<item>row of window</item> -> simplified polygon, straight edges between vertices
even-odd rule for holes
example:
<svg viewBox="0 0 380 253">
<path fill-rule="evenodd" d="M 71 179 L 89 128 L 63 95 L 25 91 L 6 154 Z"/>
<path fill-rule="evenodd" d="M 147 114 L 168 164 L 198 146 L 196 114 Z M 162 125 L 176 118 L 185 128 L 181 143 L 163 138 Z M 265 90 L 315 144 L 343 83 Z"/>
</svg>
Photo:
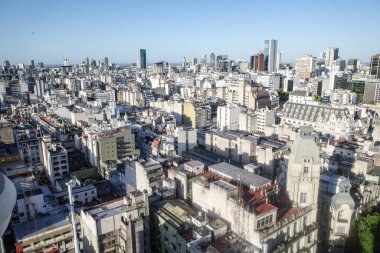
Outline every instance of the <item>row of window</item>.
<svg viewBox="0 0 380 253">
<path fill-rule="evenodd" d="M 268 215 L 270 216 L 266 216 L 266 217 L 261 219 L 257 221 L 257 229 L 259 229 L 267 226 L 271 224 L 272 224 L 273 220 L 273 215 Z"/>
</svg>

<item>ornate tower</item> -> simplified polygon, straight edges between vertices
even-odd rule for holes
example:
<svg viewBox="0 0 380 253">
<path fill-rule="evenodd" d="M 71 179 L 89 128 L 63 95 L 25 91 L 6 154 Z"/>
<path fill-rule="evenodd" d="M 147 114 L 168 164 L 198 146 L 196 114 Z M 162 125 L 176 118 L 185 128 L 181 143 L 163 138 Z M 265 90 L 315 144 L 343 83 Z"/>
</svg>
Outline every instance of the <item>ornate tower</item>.
<svg viewBox="0 0 380 253">
<path fill-rule="evenodd" d="M 320 166 L 319 149 L 315 142 L 313 134 L 313 128 L 310 126 L 300 127 L 300 132 L 297 138 L 291 148 L 291 152 L 288 158 L 286 188 L 288 196 L 294 207 L 305 207 L 310 206 L 315 210 L 317 210 L 317 205 L 319 188 L 320 172 Z"/>
<path fill-rule="evenodd" d="M 335 250 L 332 252 L 339 252 L 339 249 L 344 249 L 345 241 L 349 233 L 352 217 L 355 210 L 355 203 L 353 199 L 350 194 L 351 185 L 348 179 L 343 179 L 339 184 L 339 192 L 333 196 L 331 200 L 330 215 L 330 224 L 328 232 L 330 247 Z"/>
</svg>

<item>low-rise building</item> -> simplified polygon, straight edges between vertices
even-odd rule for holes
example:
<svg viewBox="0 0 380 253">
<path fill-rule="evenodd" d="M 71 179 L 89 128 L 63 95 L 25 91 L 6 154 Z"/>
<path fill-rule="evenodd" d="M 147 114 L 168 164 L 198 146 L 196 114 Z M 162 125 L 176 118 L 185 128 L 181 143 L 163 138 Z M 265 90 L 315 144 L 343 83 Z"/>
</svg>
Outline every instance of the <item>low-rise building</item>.
<svg viewBox="0 0 380 253">
<path fill-rule="evenodd" d="M 58 214 L 50 215 L 39 217 L 34 220 L 11 225 L 14 232 L 16 243 L 16 253 L 24 253 L 45 252 L 50 249 L 54 248 L 64 252 L 74 250 L 72 226 L 67 216 L 63 212 Z"/>
<path fill-rule="evenodd" d="M 289 124 L 295 127 L 310 125 L 314 128 L 315 131 L 319 132 L 328 137 L 331 136 L 335 136 L 335 138 L 345 138 L 353 134 L 353 127 L 354 117 L 347 108 L 335 107 L 324 105 L 301 104 L 289 102 L 285 104 L 282 114 L 281 120 L 281 124 Z"/>
</svg>

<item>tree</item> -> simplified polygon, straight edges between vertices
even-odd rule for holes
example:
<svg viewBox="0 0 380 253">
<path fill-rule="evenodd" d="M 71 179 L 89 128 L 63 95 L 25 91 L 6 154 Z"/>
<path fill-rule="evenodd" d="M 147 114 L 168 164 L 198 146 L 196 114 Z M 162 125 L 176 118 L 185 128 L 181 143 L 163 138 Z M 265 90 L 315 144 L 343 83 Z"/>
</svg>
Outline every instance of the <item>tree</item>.
<svg viewBox="0 0 380 253">
<path fill-rule="evenodd" d="M 279 100 L 282 102 L 284 102 L 288 101 L 289 97 L 289 93 L 288 92 L 284 92 L 283 89 L 279 88 L 281 89 L 278 89 L 276 90 L 279 96 Z"/>
<path fill-rule="evenodd" d="M 356 248 L 355 250 L 355 241 L 359 245 L 360 251 L 359 252 L 366 253 L 371 253 L 380 252 L 380 241 L 378 240 L 380 237 L 380 213 L 374 213 L 360 218 L 356 221 L 355 221 L 353 225 L 353 229 L 351 234 L 347 241 L 348 242 L 346 246 L 346 252 L 358 252 Z M 353 243 L 348 243 L 351 241 Z"/>
<path fill-rule="evenodd" d="M 322 100 L 321 96 L 317 95 L 314 95 L 314 100 L 317 102 L 321 102 Z"/>
</svg>

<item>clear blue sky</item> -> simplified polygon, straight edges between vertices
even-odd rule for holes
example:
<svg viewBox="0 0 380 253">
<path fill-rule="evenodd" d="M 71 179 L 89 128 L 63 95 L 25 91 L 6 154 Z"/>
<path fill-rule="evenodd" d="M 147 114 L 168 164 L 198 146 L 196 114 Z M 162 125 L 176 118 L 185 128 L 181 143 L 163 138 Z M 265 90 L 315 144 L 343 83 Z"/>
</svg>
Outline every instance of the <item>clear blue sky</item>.
<svg viewBox="0 0 380 253">
<path fill-rule="evenodd" d="M 271 38 L 278 39 L 283 61 L 289 62 L 305 53 L 310 53 L 317 56 L 328 47 L 339 47 L 340 56 L 345 59 L 353 57 L 368 63 L 371 55 L 380 53 L 380 0 L 350 0 L 288 1 L 276 0 L 268 1 L 180 0 L 125 1 L 107 0 L 67 0 L 63 1 L 47 0 L 18 1 L 4 0 L 0 4 L 1 21 L 0 36 L 0 59 L 8 59 L 13 63 L 28 63 L 30 59 L 47 64 L 62 63 L 64 58 L 69 58 L 71 63 L 78 63 L 85 57 L 100 59 L 108 55 L 110 62 L 127 63 L 136 61 L 136 49 L 146 47 L 148 62 L 164 60 L 171 62 L 180 62 L 183 56 L 188 58 L 197 57 L 205 53 L 228 54 L 230 58 L 236 59 L 245 58 L 263 48 L 265 39 Z"/>
</svg>

